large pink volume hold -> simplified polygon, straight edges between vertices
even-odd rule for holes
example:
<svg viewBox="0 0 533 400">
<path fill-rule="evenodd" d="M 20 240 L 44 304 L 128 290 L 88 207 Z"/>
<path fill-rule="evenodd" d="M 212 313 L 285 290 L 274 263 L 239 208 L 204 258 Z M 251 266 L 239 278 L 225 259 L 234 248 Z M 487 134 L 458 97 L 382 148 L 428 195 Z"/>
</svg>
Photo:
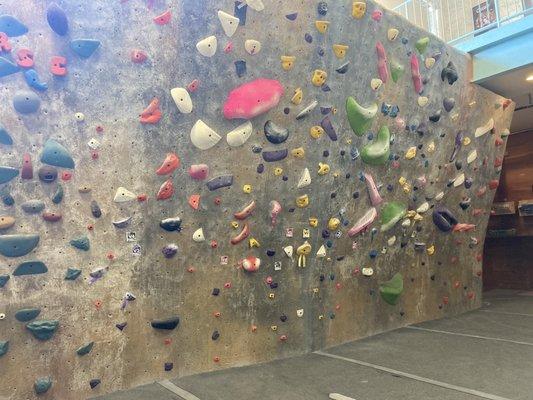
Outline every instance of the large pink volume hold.
<svg viewBox="0 0 533 400">
<path fill-rule="evenodd" d="M 415 90 L 417 94 L 420 94 L 422 90 L 423 86 L 422 79 L 420 73 L 419 67 L 419 63 L 418 59 L 415 54 L 412 54 L 411 59 L 411 70 L 412 78 Z"/>
<path fill-rule="evenodd" d="M 388 72 L 387 59 L 386 55 L 385 50 L 382 43 L 379 40 L 376 44 L 376 49 L 378 60 L 378 71 L 380 78 L 381 79 L 383 83 L 387 83 L 389 74 Z"/>
<path fill-rule="evenodd" d="M 226 119 L 251 119 L 267 112 L 277 106 L 284 92 L 284 88 L 279 81 L 261 78 L 244 84 L 232 90 L 229 94 L 223 108 L 223 112 Z"/>
</svg>

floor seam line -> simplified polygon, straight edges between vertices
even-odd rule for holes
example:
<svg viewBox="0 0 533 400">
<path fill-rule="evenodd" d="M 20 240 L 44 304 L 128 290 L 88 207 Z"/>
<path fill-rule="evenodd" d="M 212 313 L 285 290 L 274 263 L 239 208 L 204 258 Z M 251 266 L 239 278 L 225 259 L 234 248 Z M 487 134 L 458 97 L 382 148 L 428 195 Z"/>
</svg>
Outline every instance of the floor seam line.
<svg viewBox="0 0 533 400">
<path fill-rule="evenodd" d="M 162 381 L 158 381 L 157 383 L 169 391 L 181 397 L 182 399 L 187 400 L 200 400 L 198 397 L 191 393 L 179 387 L 168 380 L 164 380 Z"/>
<path fill-rule="evenodd" d="M 533 314 L 517 313 L 501 311 L 499 311 L 485 310 L 481 309 L 477 311 L 488 313 L 499 314 L 509 315 L 522 316 L 533 317 Z"/>
<path fill-rule="evenodd" d="M 438 330 L 419 327 L 411 326 L 407 326 L 404 328 L 409 329 L 423 331 L 435 333 L 446 334 L 456 336 L 468 337 L 472 338 L 502 342 L 510 343 L 529 346 L 533 346 L 533 343 L 512 340 L 508 339 L 489 337 L 477 335 L 468 334 L 446 331 Z"/>
<path fill-rule="evenodd" d="M 432 379 L 397 370 L 379 365 L 366 362 L 320 351 L 316 351 L 315 354 L 352 363 L 392 374 L 406 378 L 430 384 L 447 389 L 453 390 L 467 394 L 473 395 L 482 398 L 492 400 L 511 400 L 511 399 L 476 390 L 463 387 Z"/>
</svg>

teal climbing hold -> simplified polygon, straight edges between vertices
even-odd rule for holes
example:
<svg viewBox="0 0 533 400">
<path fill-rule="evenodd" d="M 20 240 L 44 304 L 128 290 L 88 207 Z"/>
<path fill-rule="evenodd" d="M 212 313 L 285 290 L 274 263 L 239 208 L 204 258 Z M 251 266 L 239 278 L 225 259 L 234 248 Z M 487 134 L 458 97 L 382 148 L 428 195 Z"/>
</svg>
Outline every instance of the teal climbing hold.
<svg viewBox="0 0 533 400">
<path fill-rule="evenodd" d="M 15 168 L 4 166 L 0 166 L 0 184 L 6 183 L 13 179 L 19 174 L 19 170 Z"/>
<path fill-rule="evenodd" d="M 41 162 L 54 166 L 64 168 L 68 168 L 72 169 L 75 165 L 74 161 L 69 153 L 66 148 L 56 141 L 50 138 L 45 144 L 43 150 L 41 154 Z"/>
<path fill-rule="evenodd" d="M 45 393 L 50 389 L 52 385 L 52 381 L 50 377 L 42 377 L 44 378 L 39 378 L 35 381 L 34 385 L 34 389 L 37 395 L 38 394 L 43 394 Z"/>
<path fill-rule="evenodd" d="M 8 206 L 12 206 L 15 202 L 14 198 L 12 196 L 9 191 L 9 187 L 5 186 L 1 189 L 0 190 L 0 197 L 4 205 Z"/>
<path fill-rule="evenodd" d="M 404 289 L 403 284 L 403 277 L 401 273 L 396 273 L 390 280 L 380 285 L 379 289 L 381 296 L 385 302 L 391 305 L 397 304 L 402 293 Z"/>
<path fill-rule="evenodd" d="M 67 280 L 76 280 L 80 275 L 82 271 L 80 269 L 68 268 L 64 279 Z"/>
<path fill-rule="evenodd" d="M 26 261 L 18 265 L 14 272 L 13 271 L 13 276 L 35 275 L 47 273 L 48 269 L 44 263 L 40 261 Z"/>
<path fill-rule="evenodd" d="M 4 32 L 7 36 L 11 37 L 15 37 L 23 35 L 28 32 L 28 28 L 21 22 L 16 18 L 12 16 L 8 15 L 0 15 L 0 32 Z"/>
<path fill-rule="evenodd" d="M 0 357 L 1 357 L 7 353 L 9 348 L 9 341 L 0 341 Z"/>
<path fill-rule="evenodd" d="M 372 126 L 372 122 L 378 111 L 378 107 L 376 103 L 374 103 L 368 107 L 363 107 L 352 97 L 348 97 L 346 101 L 346 110 L 349 123 L 353 131 L 356 135 L 361 136 L 365 134 Z"/>
<path fill-rule="evenodd" d="M 23 90 L 17 92 L 13 98 L 13 105 L 15 109 L 19 113 L 24 114 L 28 114 L 36 112 L 39 108 L 40 104 L 40 99 L 35 93 L 30 91 Z"/>
<path fill-rule="evenodd" d="M 18 72 L 20 71 L 20 67 L 9 60 L 3 57 L 0 57 L 0 77 L 4 77 Z"/>
<path fill-rule="evenodd" d="M 397 202 L 390 202 L 383 205 L 381 212 L 381 231 L 384 232 L 390 230 L 405 214 L 408 208 L 404 204 Z"/>
<path fill-rule="evenodd" d="M 8 145 L 12 145 L 13 144 L 13 140 L 11 136 L 7 131 L 1 124 L 0 127 L 0 144 Z"/>
<path fill-rule="evenodd" d="M 390 154 L 390 133 L 388 128 L 385 124 L 379 131 L 376 139 L 372 141 L 372 143 L 365 145 L 361 151 L 361 159 L 366 163 L 372 165 L 380 165 L 384 164 L 388 161 Z"/>
<path fill-rule="evenodd" d="M 62 186 L 60 185 L 59 184 L 52 198 L 52 202 L 55 204 L 60 204 L 64 196 L 64 190 Z"/>
<path fill-rule="evenodd" d="M 58 328 L 59 324 L 59 320 L 38 320 L 27 324 L 26 327 L 33 335 L 37 339 L 44 341 L 48 340 L 53 337 L 54 334 Z"/>
<path fill-rule="evenodd" d="M 18 257 L 23 256 L 27 254 L 33 250 L 38 244 L 40 238 L 38 234 L 16 234 L 12 235 L 0 235 L 0 254 L 1 254 L 7 257 Z"/>
<path fill-rule="evenodd" d="M 8 275 L 0 275 L 0 288 L 2 288 L 6 285 L 10 278 L 10 276 Z"/>
<path fill-rule="evenodd" d="M 90 343 L 84 345 L 76 350 L 76 353 L 81 356 L 88 354 L 92 349 L 94 345 L 94 342 L 90 342 Z"/>
<path fill-rule="evenodd" d="M 41 310 L 37 308 L 29 308 L 27 309 L 23 309 L 19 310 L 15 313 L 15 317 L 18 321 L 22 322 L 26 322 L 30 321 L 34 319 L 40 314 Z"/>
<path fill-rule="evenodd" d="M 96 40 L 88 39 L 79 39 L 71 41 L 70 46 L 73 51 L 81 58 L 89 58 L 96 50 L 100 45 L 100 41 Z"/>
<path fill-rule="evenodd" d="M 69 242 L 71 246 L 81 250 L 88 251 L 90 248 L 90 242 L 88 237 L 84 235 L 73 239 Z"/>
</svg>

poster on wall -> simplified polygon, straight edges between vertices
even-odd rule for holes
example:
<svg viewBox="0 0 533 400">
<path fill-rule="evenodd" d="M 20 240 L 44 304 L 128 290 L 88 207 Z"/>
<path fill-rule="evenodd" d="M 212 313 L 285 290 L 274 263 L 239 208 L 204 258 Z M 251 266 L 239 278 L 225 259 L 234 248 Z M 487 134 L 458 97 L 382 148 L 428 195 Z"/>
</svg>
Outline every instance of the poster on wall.
<svg viewBox="0 0 533 400">
<path fill-rule="evenodd" d="M 494 0 L 488 0 L 480 3 L 472 8 L 474 28 L 474 31 L 477 31 L 488 26 L 496 21 L 496 17 L 495 4 Z M 493 28 L 483 29 L 483 33 L 484 32 Z M 478 35 L 475 32 L 474 36 Z M 477 33 L 481 34 L 482 32 Z"/>
</svg>

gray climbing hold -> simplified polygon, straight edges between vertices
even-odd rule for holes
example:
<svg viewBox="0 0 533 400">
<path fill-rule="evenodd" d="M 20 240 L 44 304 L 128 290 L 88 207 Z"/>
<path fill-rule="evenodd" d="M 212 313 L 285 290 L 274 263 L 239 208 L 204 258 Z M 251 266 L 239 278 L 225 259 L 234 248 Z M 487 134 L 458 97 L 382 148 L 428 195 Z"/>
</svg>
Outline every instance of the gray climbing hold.
<svg viewBox="0 0 533 400">
<path fill-rule="evenodd" d="M 30 321 L 34 319 L 40 314 L 41 310 L 37 308 L 30 308 L 28 309 L 23 309 L 19 310 L 15 313 L 15 317 L 18 321 L 22 322 L 26 322 Z"/>
<path fill-rule="evenodd" d="M 89 238 L 85 235 L 78 237 L 71 240 L 69 241 L 70 245 L 76 248 L 81 250 L 88 251 L 90 248 L 90 243 Z"/>
<path fill-rule="evenodd" d="M 51 183 L 55 181 L 57 179 L 58 173 L 57 169 L 51 166 L 43 166 L 39 168 L 38 173 L 39 179 L 43 182 L 47 183 Z"/>
<path fill-rule="evenodd" d="M 98 203 L 94 200 L 92 200 L 90 204 L 91 212 L 94 218 L 100 218 L 102 214 L 101 208 L 99 207 Z"/>
<path fill-rule="evenodd" d="M 4 32 L 7 36 L 11 37 L 15 37 L 23 35 L 28 32 L 28 28 L 20 21 L 16 18 L 10 15 L 0 15 L 0 32 Z"/>
<path fill-rule="evenodd" d="M 64 190 L 62 186 L 60 185 L 59 184 L 52 198 L 52 202 L 55 204 L 60 204 L 64 196 Z"/>
<path fill-rule="evenodd" d="M 56 141 L 50 138 L 45 144 L 43 150 L 41 154 L 41 162 L 50 165 L 63 168 L 74 168 L 75 164 L 72 158 L 66 148 Z"/>
<path fill-rule="evenodd" d="M 214 178 L 207 182 L 206 184 L 209 190 L 212 191 L 225 187 L 230 187 L 233 183 L 233 175 L 223 175 Z"/>
<path fill-rule="evenodd" d="M 40 99 L 34 92 L 28 91 L 20 91 L 15 94 L 13 101 L 13 105 L 15 109 L 18 113 L 24 114 L 28 114 L 36 112 L 39 108 L 40 104 Z"/>
<path fill-rule="evenodd" d="M 267 162 L 273 162 L 280 161 L 286 158 L 288 154 L 288 149 L 283 149 L 281 150 L 267 151 L 263 151 L 262 154 L 263 159 Z"/>
<path fill-rule="evenodd" d="M 300 120 L 306 117 L 317 107 L 318 103 L 318 101 L 314 100 L 307 106 L 298 113 L 296 117 L 296 120 Z"/>
<path fill-rule="evenodd" d="M 171 330 L 175 329 L 178 325 L 180 320 L 178 316 L 171 318 L 163 320 L 155 320 L 151 322 L 151 326 L 155 329 L 167 330 Z"/>
<path fill-rule="evenodd" d="M 38 244 L 40 238 L 38 234 L 15 234 L 13 235 L 0 235 L 0 254 L 1 254 L 7 257 L 19 257 L 27 254 L 33 250 Z"/>
<path fill-rule="evenodd" d="M 1 357 L 7 353 L 9 349 L 9 341 L 0 341 L 0 357 Z"/>
<path fill-rule="evenodd" d="M 88 354 L 92 349 L 94 345 L 94 341 L 89 343 L 82 346 L 76 350 L 76 353 L 81 356 Z"/>
<path fill-rule="evenodd" d="M 443 101 L 443 106 L 446 111 L 449 112 L 454 108 L 455 104 L 455 99 L 453 98 L 444 98 Z"/>
<path fill-rule="evenodd" d="M 70 280 L 72 281 L 77 279 L 81 274 L 81 269 L 68 268 L 64 279 L 66 280 Z"/>
<path fill-rule="evenodd" d="M 0 127 L 0 144 L 8 145 L 12 145 L 13 144 L 13 140 L 11 136 L 7 131 L 1 124 Z"/>
<path fill-rule="evenodd" d="M 8 275 L 0 275 L 0 288 L 2 288 L 6 285 L 10 278 L 10 276 Z"/>
<path fill-rule="evenodd" d="M 13 276 L 35 275 L 47 273 L 48 271 L 47 267 L 43 262 L 39 261 L 31 260 L 33 261 L 26 261 L 18 265 L 14 272 L 13 271 Z"/>
<path fill-rule="evenodd" d="M 26 327 L 33 335 L 37 339 L 44 341 L 48 340 L 53 337 L 54 334 L 58 328 L 59 324 L 59 320 L 38 320 L 27 324 Z"/>
<path fill-rule="evenodd" d="M 34 384 L 34 389 L 37 395 L 38 394 L 43 394 L 47 392 L 51 387 L 52 385 L 52 381 L 50 377 L 43 377 L 37 379 Z"/>
<path fill-rule="evenodd" d="M 285 142 L 289 136 L 289 130 L 276 124 L 269 119 L 264 126 L 264 131 L 266 139 L 271 143 L 275 144 L 279 144 Z"/>
<path fill-rule="evenodd" d="M 15 178 L 19 174 L 19 170 L 15 168 L 4 166 L 0 166 L 0 184 L 6 183 L 10 181 Z"/>
<path fill-rule="evenodd" d="M 30 214 L 34 214 L 39 213 L 44 210 L 45 206 L 45 204 L 42 200 L 34 199 L 33 200 L 29 200 L 21 204 L 21 207 L 23 211 Z"/>
</svg>

